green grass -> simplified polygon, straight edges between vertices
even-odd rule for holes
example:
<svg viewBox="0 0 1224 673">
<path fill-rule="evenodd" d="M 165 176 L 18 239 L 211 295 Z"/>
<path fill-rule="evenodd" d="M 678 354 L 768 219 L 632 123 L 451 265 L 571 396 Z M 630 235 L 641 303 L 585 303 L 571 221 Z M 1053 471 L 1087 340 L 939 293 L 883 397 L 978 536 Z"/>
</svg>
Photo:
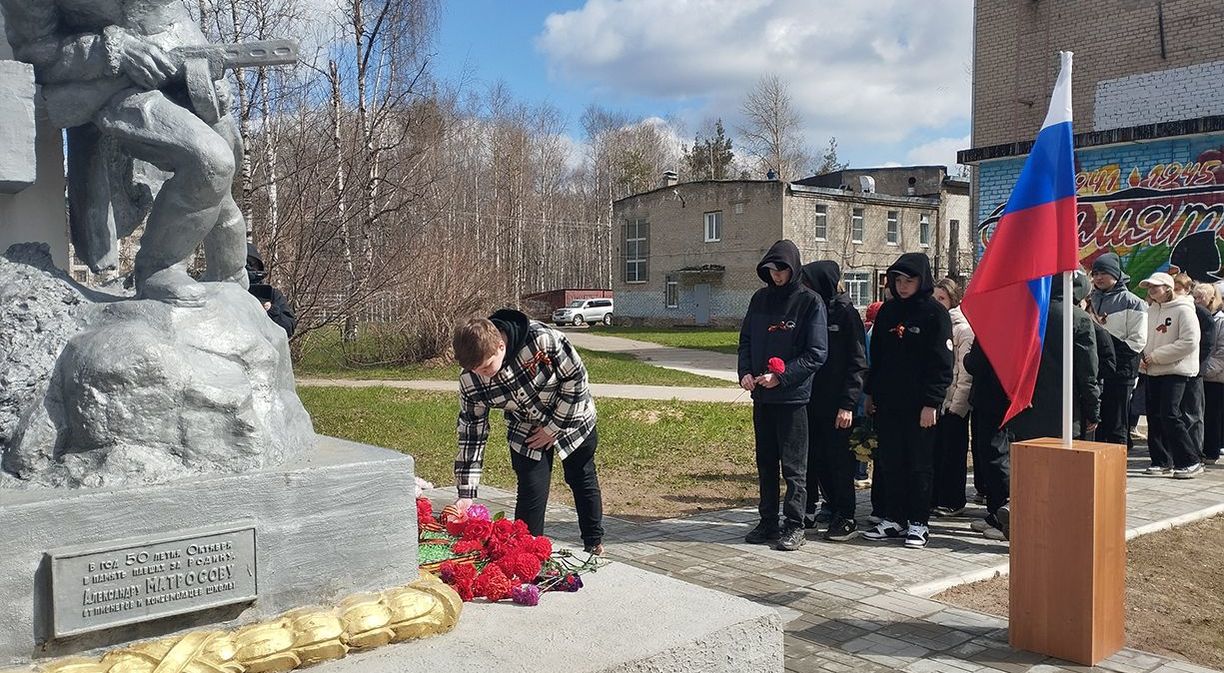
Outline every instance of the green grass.
<svg viewBox="0 0 1224 673">
<path fill-rule="evenodd" d="M 639 328 L 614 326 L 598 328 L 598 333 L 655 343 L 674 347 L 713 351 L 732 354 L 737 352 L 739 337 L 739 329 L 693 328 Z"/>
<path fill-rule="evenodd" d="M 458 380 L 460 368 L 452 362 L 440 360 L 418 364 L 402 365 L 378 364 L 380 359 L 374 337 L 364 336 L 356 342 L 347 346 L 341 344 L 338 331 L 321 331 L 309 334 L 302 344 L 299 358 L 295 365 L 295 375 L 299 377 L 372 380 Z M 734 384 L 716 379 L 659 367 L 640 362 L 629 355 L 579 349 L 591 382 L 602 383 L 702 387 L 726 387 Z M 356 360 L 370 364 L 358 366 L 346 363 L 343 355 L 347 350 Z"/>
<path fill-rule="evenodd" d="M 602 399 L 598 403 L 599 444 L 597 462 L 608 512 L 627 516 L 662 517 L 712 508 L 736 506 L 752 498 L 756 489 L 751 406 L 715 403 Z M 383 388 L 353 388 L 300 387 L 298 393 L 313 418 L 316 432 L 401 451 L 415 456 L 417 475 L 443 487 L 453 484 L 453 465 L 456 449 L 457 395 Z M 485 456 L 484 484 L 512 489 L 515 482 L 506 445 L 504 421 L 499 411 L 491 414 L 489 444 Z M 569 502 L 558 465 L 554 470 L 554 497 Z"/>
</svg>

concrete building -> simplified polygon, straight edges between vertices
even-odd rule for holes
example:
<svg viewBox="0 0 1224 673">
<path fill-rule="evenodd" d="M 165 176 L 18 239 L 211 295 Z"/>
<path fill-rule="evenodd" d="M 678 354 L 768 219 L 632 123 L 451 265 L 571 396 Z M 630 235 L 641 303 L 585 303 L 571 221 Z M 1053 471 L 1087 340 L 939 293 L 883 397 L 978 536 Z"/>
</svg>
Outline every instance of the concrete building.
<svg viewBox="0 0 1224 673">
<path fill-rule="evenodd" d="M 754 269 L 767 249 L 778 239 L 789 238 L 798 244 L 803 262 L 830 259 L 840 263 L 849 293 L 860 308 L 879 298 L 884 271 L 902 252 L 921 251 L 931 256 L 937 274 L 946 274 L 950 268 L 966 274 L 972 260 L 968 228 L 962 225 L 969 217 L 968 181 L 947 177 L 944 166 L 853 170 L 793 182 L 750 180 L 704 181 L 676 184 L 666 175 L 662 187 L 613 202 L 614 219 L 621 226 L 615 250 L 619 268 L 614 280 L 618 324 L 695 325 L 738 325 L 754 292 L 763 286 Z M 910 177 L 921 187 L 908 194 Z M 884 193 L 882 186 L 900 193 Z"/>
<path fill-rule="evenodd" d="M 1218 240 L 1224 217 L 1224 4 L 1218 0 L 1113 0 L 1109 2 L 976 0 L 972 148 L 959 153 L 958 162 L 975 165 L 972 205 L 979 246 L 1006 201 L 1044 117 L 1058 67 L 1057 50 L 1074 51 L 1073 106 L 1079 203 L 1081 258 L 1086 264 L 1104 251 L 1118 252 L 1134 283 L 1173 262 L 1205 281 L 1218 267 Z"/>
</svg>

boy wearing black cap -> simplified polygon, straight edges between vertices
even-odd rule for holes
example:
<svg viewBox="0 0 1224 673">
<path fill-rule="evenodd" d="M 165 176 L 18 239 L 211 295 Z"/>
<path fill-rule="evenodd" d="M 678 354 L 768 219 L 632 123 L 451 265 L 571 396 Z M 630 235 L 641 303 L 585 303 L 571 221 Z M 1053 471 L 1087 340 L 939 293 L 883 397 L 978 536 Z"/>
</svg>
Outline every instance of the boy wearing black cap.
<svg viewBox="0 0 1224 673">
<path fill-rule="evenodd" d="M 877 481 L 884 481 L 885 505 L 883 521 L 862 536 L 871 540 L 904 539 L 908 547 L 924 547 L 929 539 L 928 525 L 933 485 L 935 430 L 938 414 L 953 376 L 953 352 L 951 319 L 947 310 L 933 297 L 934 281 L 927 256 L 921 253 L 906 253 L 887 270 L 888 286 L 895 298 L 882 306 L 875 322 L 870 347 L 871 366 L 866 384 L 867 412 L 875 416 L 878 439 Z"/>
<path fill-rule="evenodd" d="M 827 349 L 826 313 L 823 301 L 800 285 L 800 258 L 798 248 L 791 240 L 780 240 L 764 255 L 756 271 L 766 286 L 753 295 L 741 328 L 738 352 L 738 371 L 741 386 L 752 393 L 756 458 L 760 491 L 760 522 L 746 537 L 746 542 L 755 544 L 776 542 L 780 550 L 797 550 L 804 542 L 804 518 L 807 496 L 808 421 L 806 407 L 810 399 L 812 375 L 825 361 Z M 785 523 L 779 527 L 779 466 L 787 486 L 782 511 Z M 770 360 L 780 361 L 781 367 L 771 369 Z"/>
</svg>

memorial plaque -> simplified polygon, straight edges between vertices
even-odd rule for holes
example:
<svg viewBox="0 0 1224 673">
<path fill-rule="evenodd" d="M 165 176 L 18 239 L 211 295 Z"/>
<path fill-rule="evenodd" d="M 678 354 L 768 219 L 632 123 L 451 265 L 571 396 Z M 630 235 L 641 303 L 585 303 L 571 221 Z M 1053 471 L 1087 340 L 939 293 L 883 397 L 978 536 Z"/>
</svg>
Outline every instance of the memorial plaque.
<svg viewBox="0 0 1224 673">
<path fill-rule="evenodd" d="M 117 541 L 104 547 L 82 547 L 48 552 L 51 569 L 53 634 L 56 638 L 125 625 L 227 605 L 252 601 L 257 597 L 255 530 L 253 522 L 243 522 L 231 526 L 196 529 L 180 533 Z"/>
</svg>

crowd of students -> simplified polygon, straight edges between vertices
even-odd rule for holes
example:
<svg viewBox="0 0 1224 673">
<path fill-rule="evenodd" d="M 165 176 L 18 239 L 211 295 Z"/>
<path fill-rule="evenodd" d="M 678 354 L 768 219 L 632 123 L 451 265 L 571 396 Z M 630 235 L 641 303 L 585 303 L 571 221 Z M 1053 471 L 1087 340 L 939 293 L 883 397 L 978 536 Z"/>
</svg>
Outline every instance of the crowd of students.
<svg viewBox="0 0 1224 673">
<path fill-rule="evenodd" d="M 1008 538 L 1011 442 L 1062 434 L 1062 327 L 1065 311 L 1072 311 L 1073 410 L 1078 438 L 1133 446 L 1138 411 L 1148 415 L 1149 474 L 1190 479 L 1218 460 L 1224 439 L 1224 323 L 1220 288 L 1159 271 L 1140 283 L 1146 302 L 1130 291 L 1117 254 L 1107 252 L 1094 260 L 1090 273 L 1077 272 L 1069 301 L 1053 282 L 1041 357 L 1031 406 L 1003 424 L 1010 401 L 960 308 L 961 288 L 952 278 L 935 281 L 927 255 L 907 252 L 887 269 L 886 301 L 868 307 L 865 322 L 844 291 L 839 266 L 830 260 L 801 264 L 796 244 L 782 239 L 767 252 L 756 269 L 765 286 L 753 296 L 740 331 L 738 369 L 741 387 L 753 393 L 760 521 L 745 539 L 791 551 L 805 544 L 807 529 L 824 527 L 824 540 L 902 540 L 907 547 L 927 546 L 930 517 L 962 516 L 968 501 L 968 456 L 972 454 L 974 496 L 987 513 L 970 526 L 992 540 Z M 877 436 L 868 530 L 858 530 L 854 484 L 866 477 L 849 448 L 852 427 L 869 422 Z"/>
</svg>

